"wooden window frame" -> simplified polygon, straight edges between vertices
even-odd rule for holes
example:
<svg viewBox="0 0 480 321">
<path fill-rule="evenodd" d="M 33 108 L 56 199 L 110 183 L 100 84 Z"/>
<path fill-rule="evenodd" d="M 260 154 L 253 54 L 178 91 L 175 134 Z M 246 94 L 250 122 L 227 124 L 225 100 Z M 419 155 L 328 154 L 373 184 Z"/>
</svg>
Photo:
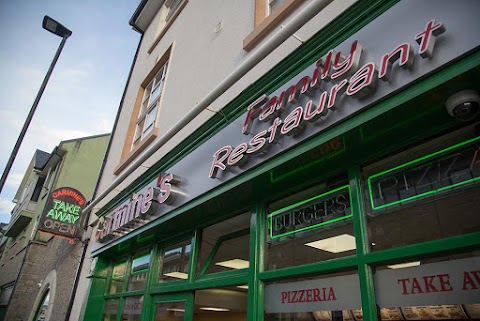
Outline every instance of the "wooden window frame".
<svg viewBox="0 0 480 321">
<path fill-rule="evenodd" d="M 302 3 L 305 2 L 302 0 L 285 0 L 283 4 L 278 7 L 274 12 L 267 16 L 268 8 L 268 0 L 255 0 L 255 19 L 254 30 L 243 40 L 243 49 L 247 51 L 251 50 L 288 16 Z"/>
<path fill-rule="evenodd" d="M 114 170 L 114 174 L 117 175 L 153 141 L 159 136 L 159 131 L 158 124 L 156 121 L 153 128 L 145 137 L 141 138 L 139 143 L 133 147 L 133 140 L 134 140 L 140 111 L 142 107 L 143 99 L 146 88 L 161 69 L 169 60 L 172 50 L 173 45 L 172 44 L 159 59 L 154 67 L 148 74 L 142 82 L 138 91 L 134 107 L 131 115 L 127 132 L 121 156 L 120 162 Z M 168 75 L 168 65 L 167 68 L 161 96 L 158 101 L 157 114 L 157 118 L 160 111 L 165 90 L 166 84 L 166 79 Z"/>
<path fill-rule="evenodd" d="M 175 20 L 186 5 L 188 2 L 188 0 L 180 0 L 181 2 L 175 10 L 173 14 L 168 20 L 164 26 L 155 38 L 152 44 L 148 50 L 148 54 L 151 54 L 159 42 L 163 37 Z"/>
</svg>

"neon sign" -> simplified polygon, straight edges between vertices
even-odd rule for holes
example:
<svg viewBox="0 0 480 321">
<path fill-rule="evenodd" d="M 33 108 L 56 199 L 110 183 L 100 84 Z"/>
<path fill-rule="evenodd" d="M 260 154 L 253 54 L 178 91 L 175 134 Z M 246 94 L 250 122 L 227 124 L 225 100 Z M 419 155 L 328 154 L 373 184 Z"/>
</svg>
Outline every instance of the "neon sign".
<svg viewBox="0 0 480 321">
<path fill-rule="evenodd" d="M 325 57 L 318 60 L 312 74 L 303 75 L 297 83 L 287 88 L 277 96 L 271 96 L 263 95 L 249 105 L 242 129 L 243 134 L 250 136 L 254 123 L 271 123 L 270 127 L 254 134 L 248 143 L 242 143 L 235 147 L 228 145 L 223 146 L 214 153 L 208 176 L 216 179 L 220 171 L 225 171 L 228 167 L 239 166 L 247 162 L 248 158 L 262 153 L 266 153 L 271 145 L 279 142 L 282 137 L 300 135 L 307 124 L 314 124 L 327 117 L 332 109 L 340 109 L 343 102 L 347 97 L 362 98 L 370 95 L 375 91 L 378 79 L 387 82 L 391 81 L 393 64 L 398 62 L 398 65 L 404 69 L 413 69 L 415 55 L 410 43 L 403 43 L 397 46 L 390 52 L 382 55 L 378 71 L 374 62 L 368 62 L 360 68 L 360 59 L 364 48 L 358 41 L 354 41 L 350 48 L 348 56 L 344 58 L 342 53 L 330 50 Z M 418 53 L 423 59 L 432 58 L 436 38 L 447 30 L 442 23 L 431 20 L 426 25 L 423 31 L 413 37 L 419 45 Z"/>
<path fill-rule="evenodd" d="M 395 167 L 368 177 L 368 184 L 372 209 L 377 210 L 417 199 L 459 186 L 465 185 L 473 182 L 480 181 L 480 148 L 478 144 L 480 136 L 466 141 Z"/>
<path fill-rule="evenodd" d="M 270 238 L 273 239 L 323 226 L 348 219 L 353 215 L 351 210 L 350 187 L 346 185 L 311 198 L 275 211 L 269 216 L 270 222 Z"/>
<path fill-rule="evenodd" d="M 40 220 L 38 230 L 57 235 L 66 236 L 64 237 L 72 238 L 76 236 L 80 226 L 82 213 L 82 209 L 86 201 L 84 196 L 76 189 L 68 187 L 63 187 L 55 190 L 51 193 L 48 199 L 42 216 Z"/>
</svg>

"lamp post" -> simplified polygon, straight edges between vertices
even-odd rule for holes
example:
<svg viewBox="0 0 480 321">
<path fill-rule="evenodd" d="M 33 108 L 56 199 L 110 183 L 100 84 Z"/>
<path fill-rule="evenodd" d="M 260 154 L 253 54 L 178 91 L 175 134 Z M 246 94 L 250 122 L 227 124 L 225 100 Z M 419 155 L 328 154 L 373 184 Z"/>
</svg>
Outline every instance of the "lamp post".
<svg viewBox="0 0 480 321">
<path fill-rule="evenodd" d="M 67 39 L 72 33 L 69 29 L 48 16 L 45 16 L 43 20 L 42 27 L 46 30 L 62 38 L 62 40 L 52 61 L 45 77 L 38 92 L 36 97 L 21 131 L 11 154 L 1 178 L 0 183 L 0 194 L 3 189 L 6 180 L 27 130 L 30 123 L 46 86 Z"/>
</svg>

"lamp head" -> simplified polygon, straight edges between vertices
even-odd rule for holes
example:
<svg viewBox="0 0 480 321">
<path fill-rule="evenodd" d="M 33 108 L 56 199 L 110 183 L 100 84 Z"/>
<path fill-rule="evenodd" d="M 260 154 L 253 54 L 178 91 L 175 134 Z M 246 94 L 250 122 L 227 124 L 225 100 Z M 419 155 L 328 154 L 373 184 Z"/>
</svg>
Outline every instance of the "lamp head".
<svg viewBox="0 0 480 321">
<path fill-rule="evenodd" d="M 63 38 L 67 38 L 73 33 L 70 30 L 55 20 L 48 16 L 45 16 L 43 20 L 42 26 L 45 30 L 49 31 L 54 34 Z"/>
</svg>

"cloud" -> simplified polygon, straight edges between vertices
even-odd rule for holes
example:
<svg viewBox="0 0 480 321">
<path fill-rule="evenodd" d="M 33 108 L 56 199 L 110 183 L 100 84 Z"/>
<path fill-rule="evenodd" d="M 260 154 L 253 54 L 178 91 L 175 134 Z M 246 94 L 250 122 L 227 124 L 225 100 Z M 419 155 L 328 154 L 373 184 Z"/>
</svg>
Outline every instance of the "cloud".
<svg viewBox="0 0 480 321">
<path fill-rule="evenodd" d="M 0 211 L 10 213 L 13 209 L 15 206 L 15 204 L 11 202 L 12 201 L 6 199 L 2 197 L 0 197 Z"/>
<path fill-rule="evenodd" d="M 21 183 L 23 179 L 24 175 L 23 173 L 14 173 L 10 172 L 7 179 L 5 185 L 14 188 L 17 190 Z"/>
</svg>

